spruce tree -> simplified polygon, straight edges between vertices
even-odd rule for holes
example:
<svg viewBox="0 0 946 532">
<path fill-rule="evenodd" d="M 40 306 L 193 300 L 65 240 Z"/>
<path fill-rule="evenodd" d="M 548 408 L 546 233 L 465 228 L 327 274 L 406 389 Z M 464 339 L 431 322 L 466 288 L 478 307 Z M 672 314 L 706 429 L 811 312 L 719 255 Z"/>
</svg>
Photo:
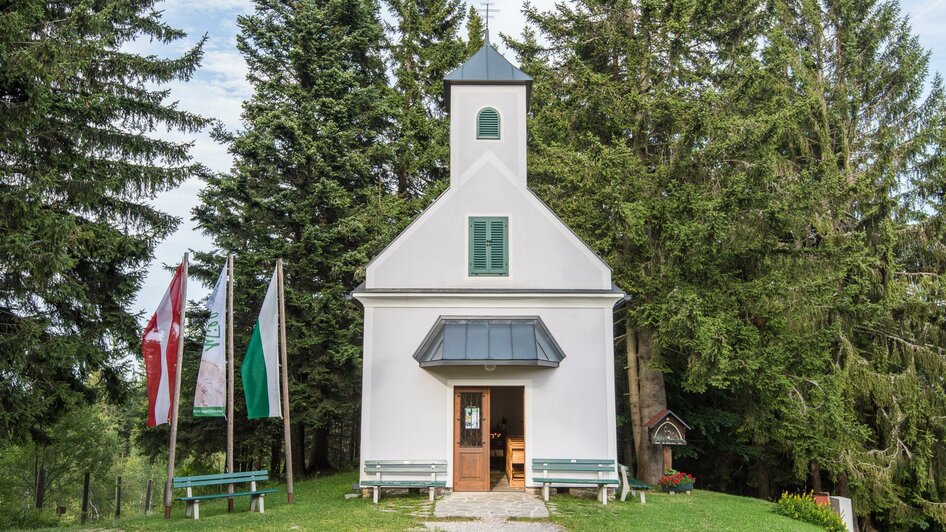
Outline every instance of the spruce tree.
<svg viewBox="0 0 946 532">
<path fill-rule="evenodd" d="M 482 18 L 477 11 L 475 6 L 471 5 L 467 14 L 467 40 L 466 53 L 467 57 L 471 56 L 483 46 L 485 33 L 485 26 Z"/>
<path fill-rule="evenodd" d="M 127 51 L 127 44 L 141 38 L 168 44 L 184 38 L 186 34 L 163 23 L 153 1 L 114 1 L 102 5 L 84 2 L 25 0 L 7 4 L 0 17 L 0 242 L 0 440 L 42 438 L 44 428 L 74 406 L 90 403 L 105 390 L 112 399 L 121 397 L 130 359 L 140 353 L 140 326 L 129 308 L 152 258 L 155 245 L 174 230 L 180 220 L 158 211 L 147 203 L 157 195 L 202 172 L 200 166 L 190 161 L 189 143 L 155 139 L 151 134 L 160 128 L 192 133 L 208 121 L 167 102 L 167 82 L 189 80 L 201 60 L 203 40 L 177 58 L 161 59 Z"/>
<path fill-rule="evenodd" d="M 631 295 L 626 316 L 628 361 L 639 362 L 637 411 L 662 407 L 663 397 L 694 426 L 693 444 L 682 461 L 708 487 L 767 497 L 796 482 L 854 497 L 856 511 L 867 527 L 908 528 L 943 522 L 943 441 L 944 370 L 943 154 L 944 92 L 937 77 L 923 100 L 927 58 L 893 2 L 863 0 L 828 4 L 778 2 L 699 5 L 588 1 L 529 16 L 551 46 L 543 52 L 527 41 L 518 45 L 526 69 L 535 73 L 529 183 L 613 266 L 616 282 Z M 659 462 L 644 449 L 636 458 L 641 474 L 652 479 Z"/>
<path fill-rule="evenodd" d="M 244 106 L 242 132 L 217 131 L 217 139 L 228 144 L 235 161 L 230 173 L 208 177 L 195 216 L 200 228 L 211 237 L 219 252 L 197 254 L 201 265 L 194 270 L 209 282 L 216 278 L 226 250 L 235 252 L 235 340 L 237 365 L 241 360 L 277 257 L 284 259 L 291 415 L 293 423 L 294 464 L 309 471 L 328 468 L 328 437 L 332 427 L 357 424 L 360 384 L 361 310 L 345 298 L 363 278 L 364 264 L 390 240 L 404 218 L 401 203 L 390 194 L 394 187 L 384 170 L 390 166 L 390 152 L 382 137 L 389 127 L 391 94 L 386 82 L 382 50 L 384 36 L 376 2 L 369 0 L 308 0 L 292 3 L 258 0 L 253 13 L 239 18 L 238 46 L 248 64 L 253 96 Z M 273 420 L 240 422 L 238 442 L 251 443 L 253 452 L 272 448 L 271 469 L 280 470 L 281 425 Z M 242 390 L 238 375 L 235 389 Z"/>
<path fill-rule="evenodd" d="M 433 184 L 444 181 L 448 177 L 449 131 L 443 83 L 444 76 L 463 62 L 467 57 L 465 45 L 459 36 L 464 14 L 460 0 L 424 0 L 419 2 L 402 0 L 385 0 L 395 23 L 389 26 L 390 63 L 394 76 L 393 118 L 390 143 L 394 152 L 393 171 L 397 184 L 397 193 L 403 197 L 415 197 L 421 195 Z"/>
<path fill-rule="evenodd" d="M 926 528 L 931 522 L 946 525 L 944 471 L 945 449 L 936 443 L 946 436 L 941 420 L 946 414 L 946 355 L 943 243 L 943 157 L 946 152 L 942 131 L 946 118 L 946 102 L 940 77 L 934 78 L 925 97 L 928 57 L 894 1 L 854 0 L 798 10 L 792 3 L 775 3 L 766 53 L 779 68 L 770 78 L 770 85 L 798 102 L 797 130 L 783 143 L 789 170 L 800 175 L 817 175 L 826 202 L 812 225 L 813 255 L 822 257 L 823 274 L 812 274 L 818 304 L 796 313 L 823 332 L 819 347 L 828 355 L 835 374 L 813 379 L 821 387 L 801 388 L 798 399 L 831 416 L 797 420 L 792 451 L 798 467 L 808 465 L 812 484 L 833 482 L 837 492 L 851 493 L 866 528 Z M 839 438 L 838 426 L 849 426 L 846 438 Z"/>
</svg>

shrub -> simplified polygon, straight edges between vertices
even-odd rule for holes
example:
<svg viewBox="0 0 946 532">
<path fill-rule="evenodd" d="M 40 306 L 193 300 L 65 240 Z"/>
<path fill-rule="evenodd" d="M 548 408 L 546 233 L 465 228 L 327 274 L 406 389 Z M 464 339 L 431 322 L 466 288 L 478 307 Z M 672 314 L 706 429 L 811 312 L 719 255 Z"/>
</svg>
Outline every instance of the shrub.
<svg viewBox="0 0 946 532">
<path fill-rule="evenodd" d="M 0 529 L 25 529 L 58 527 L 61 523 L 61 519 L 52 510 L 40 510 L 29 508 L 11 506 L 4 509 L 0 514 Z"/>
<path fill-rule="evenodd" d="M 818 505 L 811 493 L 791 494 L 784 492 L 776 505 L 776 513 L 798 520 L 824 527 L 828 532 L 846 532 L 846 528 L 840 516 L 829 506 Z"/>
</svg>

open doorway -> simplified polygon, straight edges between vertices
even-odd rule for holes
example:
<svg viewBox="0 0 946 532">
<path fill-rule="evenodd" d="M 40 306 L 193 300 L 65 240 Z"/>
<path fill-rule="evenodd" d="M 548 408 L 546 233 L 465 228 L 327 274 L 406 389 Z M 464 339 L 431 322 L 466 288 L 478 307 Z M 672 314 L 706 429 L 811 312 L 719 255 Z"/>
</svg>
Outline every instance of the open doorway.
<svg viewBox="0 0 946 532">
<path fill-rule="evenodd" d="M 490 461 L 490 491 L 522 491 L 525 486 L 525 442 L 524 419 L 524 388 L 520 386 L 492 386 L 489 391 L 490 395 Z"/>
</svg>

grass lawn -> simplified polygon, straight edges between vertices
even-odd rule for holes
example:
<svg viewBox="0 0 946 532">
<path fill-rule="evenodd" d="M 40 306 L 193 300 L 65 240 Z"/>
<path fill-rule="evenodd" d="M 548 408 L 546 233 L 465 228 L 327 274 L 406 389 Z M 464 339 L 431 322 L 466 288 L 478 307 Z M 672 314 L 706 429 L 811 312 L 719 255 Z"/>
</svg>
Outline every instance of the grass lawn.
<svg viewBox="0 0 946 532">
<path fill-rule="evenodd" d="M 345 499 L 343 495 L 351 492 L 352 483 L 358 480 L 354 471 L 296 483 L 296 503 L 287 506 L 284 485 L 267 484 L 279 488 L 280 492 L 266 497 L 266 514 L 248 512 L 249 501 L 246 497 L 237 499 L 235 513 L 227 514 L 225 499 L 201 503 L 200 521 L 184 518 L 184 503 L 176 503 L 172 520 L 165 520 L 160 509 L 148 517 L 141 515 L 87 524 L 91 528 L 104 528 L 128 530 L 179 530 L 184 529 L 251 530 L 399 530 L 422 527 L 422 523 L 437 520 L 426 516 L 427 495 L 384 496 L 378 506 L 363 498 Z M 773 505 L 764 501 L 704 491 L 695 491 L 692 496 L 649 493 L 646 506 L 635 502 L 612 502 L 604 508 L 593 499 L 567 495 L 553 495 L 551 500 L 558 512 L 549 520 L 571 530 L 722 530 L 815 531 L 820 528 L 780 516 L 772 512 Z"/>
<path fill-rule="evenodd" d="M 557 510 L 550 520 L 563 526 L 569 530 L 663 530 L 738 531 L 818 531 L 822 528 L 773 513 L 774 504 L 761 500 L 708 491 L 696 490 L 691 495 L 679 494 L 672 495 L 650 491 L 646 497 L 647 503 L 642 505 L 629 495 L 626 502 L 612 501 L 604 508 L 594 500 L 568 495 L 553 495 L 550 500 Z"/>
</svg>

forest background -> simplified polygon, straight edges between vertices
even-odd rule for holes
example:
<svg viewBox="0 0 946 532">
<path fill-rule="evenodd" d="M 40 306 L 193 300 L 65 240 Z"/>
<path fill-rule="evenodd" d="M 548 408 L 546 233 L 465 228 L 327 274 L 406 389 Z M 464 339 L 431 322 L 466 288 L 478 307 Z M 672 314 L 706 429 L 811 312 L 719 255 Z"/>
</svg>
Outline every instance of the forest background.
<svg viewBox="0 0 946 532">
<path fill-rule="evenodd" d="M 615 282 L 632 297 L 615 313 L 618 349 L 620 455 L 646 479 L 660 466 L 639 439 L 642 420 L 668 404 L 694 427 L 676 462 L 707 488 L 768 498 L 785 489 L 823 489 L 852 496 L 863 528 L 915 529 L 946 524 L 946 351 L 944 221 L 946 114 L 942 84 L 898 3 L 868 0 L 723 2 L 585 1 L 541 9 L 525 6 L 525 29 L 502 36 L 509 55 L 535 78 L 530 114 L 530 184 L 613 268 Z M 2 399 L 0 469 L 9 474 L 0 499 L 26 512 L 40 467 L 47 470 L 46 497 L 68 505 L 86 469 L 107 487 L 117 470 L 132 478 L 158 478 L 167 428 L 146 430 L 138 349 L 141 319 L 151 313 L 167 280 L 148 265 L 174 262 L 159 242 L 175 242 L 197 251 L 192 274 L 208 285 L 216 279 L 226 250 L 237 253 L 237 353 L 244 348 L 275 258 L 286 259 L 294 461 L 299 477 L 350 466 L 358 457 L 360 311 L 345 297 L 363 278 L 364 265 L 446 186 L 446 121 L 441 78 L 481 46 L 483 21 L 470 6 L 451 0 L 257 2 L 234 20 L 240 63 L 199 35 L 186 36 L 165 23 L 151 2 L 20 2 L 0 15 L 2 145 L 0 316 Z M 182 471 L 219 469 L 223 421 L 182 417 L 179 445 Z M 243 421 L 238 393 L 237 463 L 280 471 L 281 428 L 273 421 Z M 202 320 L 198 297 L 192 306 L 183 382 L 194 383 Z M 193 108 L 177 108 L 166 87 L 199 93 Z M 231 86 L 198 83 L 201 61 Z M 219 89 L 246 99 L 238 110 L 215 95 Z M 148 56 L 149 38 L 172 49 L 166 56 Z M 184 385 L 181 405 L 191 405 L 193 388 Z M 189 143 L 203 133 L 217 144 Z M 103 454 L 70 452 L 93 447 Z"/>
</svg>

